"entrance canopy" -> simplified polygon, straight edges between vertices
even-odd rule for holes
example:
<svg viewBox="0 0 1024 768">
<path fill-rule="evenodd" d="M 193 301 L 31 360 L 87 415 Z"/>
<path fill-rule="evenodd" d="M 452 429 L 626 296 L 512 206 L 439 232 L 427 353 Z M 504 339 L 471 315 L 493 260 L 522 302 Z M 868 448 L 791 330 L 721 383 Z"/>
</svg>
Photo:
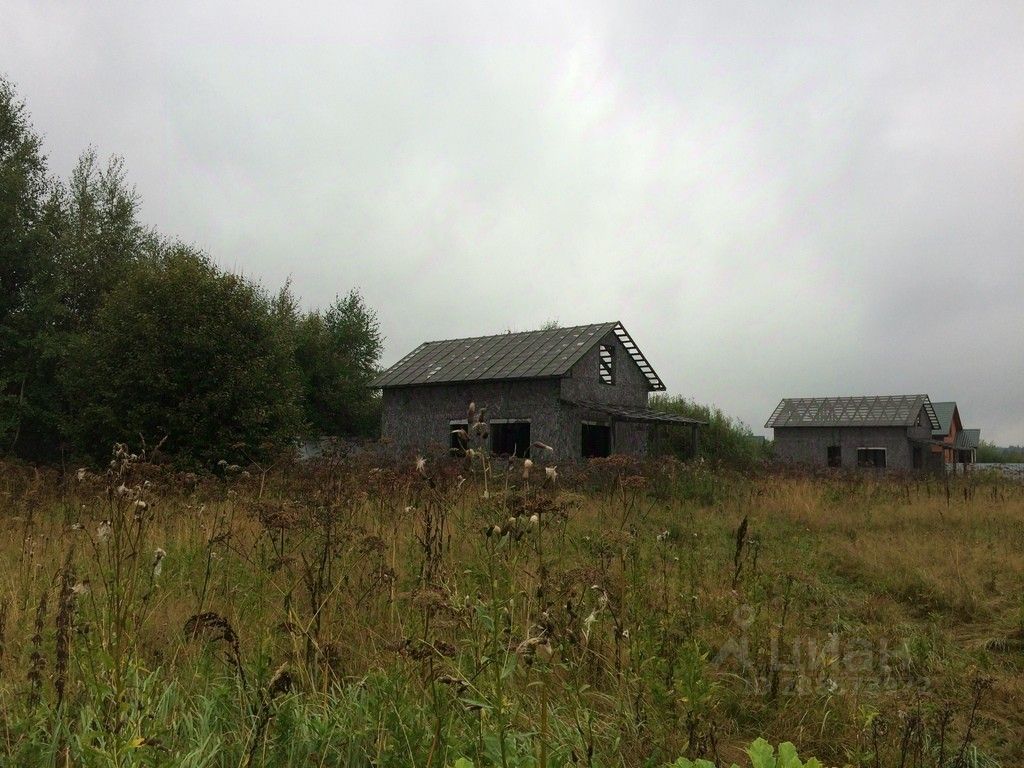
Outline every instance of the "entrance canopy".
<svg viewBox="0 0 1024 768">
<path fill-rule="evenodd" d="M 700 421 L 695 419 L 642 407 L 621 405 L 588 401 L 572 401 L 566 400 L 565 402 L 570 405 L 607 414 L 619 421 L 654 424 L 671 424 L 689 426 L 706 426 L 707 422 Z"/>
</svg>

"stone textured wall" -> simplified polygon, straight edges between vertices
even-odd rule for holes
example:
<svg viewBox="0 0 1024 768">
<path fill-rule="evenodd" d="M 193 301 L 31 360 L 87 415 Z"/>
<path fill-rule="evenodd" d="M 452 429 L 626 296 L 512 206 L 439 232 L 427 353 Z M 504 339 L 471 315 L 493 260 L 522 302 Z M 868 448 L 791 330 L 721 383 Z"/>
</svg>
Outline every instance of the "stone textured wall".
<svg viewBox="0 0 1024 768">
<path fill-rule="evenodd" d="M 463 384 L 446 384 L 384 389 L 382 404 L 382 435 L 400 452 L 431 452 L 447 449 L 450 443 L 450 421 L 465 421 L 469 402 L 475 402 L 478 408 L 487 407 L 485 419 L 523 419 L 531 421 L 531 441 L 541 441 L 556 447 L 556 455 L 568 454 L 569 444 L 563 440 L 564 407 L 559 401 L 559 383 L 557 379 L 500 382 L 471 382 Z"/>
<path fill-rule="evenodd" d="M 782 461 L 823 467 L 827 465 L 827 450 L 829 446 L 840 445 L 842 450 L 842 467 L 847 468 L 857 468 L 857 448 L 886 448 L 887 469 L 913 469 L 913 446 L 910 439 L 930 440 L 931 428 L 927 416 L 922 409 L 921 426 L 907 427 L 794 427 L 774 428 L 774 449 L 776 458 Z M 925 462 L 929 453 L 927 447 L 922 447 L 922 458 Z"/>
</svg>

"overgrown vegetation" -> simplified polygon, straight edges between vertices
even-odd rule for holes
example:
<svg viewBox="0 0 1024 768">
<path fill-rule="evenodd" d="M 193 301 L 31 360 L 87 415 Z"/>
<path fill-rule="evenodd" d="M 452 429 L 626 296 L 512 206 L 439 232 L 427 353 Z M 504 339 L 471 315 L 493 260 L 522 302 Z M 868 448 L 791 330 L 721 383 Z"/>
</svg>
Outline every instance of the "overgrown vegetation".
<svg viewBox="0 0 1024 768">
<path fill-rule="evenodd" d="M 38 470 L 7 463 L 0 476 L 0 751 L 9 765 L 168 765 L 586 766 L 748 765 L 748 745 L 789 741 L 829 765 L 890 766 L 1020 765 L 1024 758 L 1018 734 L 1024 731 L 1024 486 L 970 478 L 928 479 L 741 477 L 669 460 L 642 466 L 621 457 L 597 460 L 576 471 L 494 459 L 479 444 L 463 459 L 396 467 L 334 457 L 262 473 L 257 466 L 228 467 L 222 476 L 199 476 L 152 465 L 118 445 L 105 472 Z"/>
<path fill-rule="evenodd" d="M 303 434 L 371 435 L 376 427 L 376 400 L 366 386 L 379 360 L 382 342 L 376 316 L 355 291 L 341 298 L 325 311 L 302 312 L 287 286 L 274 296 L 252 281 L 219 269 L 205 254 L 162 237 L 139 220 L 139 200 L 117 158 L 102 166 L 92 150 L 85 152 L 67 183 L 52 177 L 24 107 L 10 84 L 0 79 L 0 433 L 0 451 L 41 462 L 92 454 L 115 441 L 163 441 L 162 450 L 186 461 L 207 462 L 214 456 L 238 461 L 262 455 Z"/>
<path fill-rule="evenodd" d="M 650 398 L 651 407 L 704 422 L 709 425 L 700 429 L 699 443 L 700 455 L 712 463 L 735 468 L 749 468 L 769 458 L 767 442 L 756 438 L 748 426 L 741 421 L 726 414 L 717 407 L 700 403 L 682 396 L 655 395 Z M 680 458 L 692 456 L 691 436 L 685 429 L 666 430 L 665 435 L 659 435 L 663 450 Z"/>
<path fill-rule="evenodd" d="M 1015 446 L 1001 447 L 987 441 L 982 440 L 977 450 L 976 460 L 981 463 L 1024 463 L 1024 446 Z"/>
</svg>

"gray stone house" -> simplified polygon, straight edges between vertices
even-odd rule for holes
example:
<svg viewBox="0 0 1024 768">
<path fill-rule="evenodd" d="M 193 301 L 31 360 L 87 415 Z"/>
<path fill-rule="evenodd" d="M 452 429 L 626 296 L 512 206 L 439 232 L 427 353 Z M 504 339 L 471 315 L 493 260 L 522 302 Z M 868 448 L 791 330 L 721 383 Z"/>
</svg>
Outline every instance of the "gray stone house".
<svg viewBox="0 0 1024 768">
<path fill-rule="evenodd" d="M 400 451 L 459 450 L 465 447 L 458 431 L 467 427 L 467 407 L 471 402 L 484 411 L 490 449 L 497 455 L 529 456 L 534 443 L 545 443 L 544 458 L 565 461 L 621 453 L 639 456 L 646 455 L 652 426 L 667 425 L 691 429 L 694 447 L 701 422 L 647 408 L 648 394 L 666 387 L 620 322 L 607 323 L 430 342 L 425 342 L 370 382 L 370 386 L 382 389 L 382 437 Z"/>
<path fill-rule="evenodd" d="M 823 467 L 911 469 L 934 468 L 933 447 L 937 443 L 931 435 L 941 427 L 928 395 L 904 395 L 898 396 L 837 397 L 782 399 L 764 426 L 774 429 L 774 451 L 777 459 L 784 462 Z"/>
</svg>

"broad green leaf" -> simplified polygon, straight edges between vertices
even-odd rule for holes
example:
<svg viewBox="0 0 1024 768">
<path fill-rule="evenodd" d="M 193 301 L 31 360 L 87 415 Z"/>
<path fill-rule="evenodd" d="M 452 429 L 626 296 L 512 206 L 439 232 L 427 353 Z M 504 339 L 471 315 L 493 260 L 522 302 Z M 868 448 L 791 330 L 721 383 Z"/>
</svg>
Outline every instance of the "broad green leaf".
<svg viewBox="0 0 1024 768">
<path fill-rule="evenodd" d="M 789 742 L 782 742 L 778 748 L 778 756 L 776 764 L 777 768 L 801 768 L 801 763 L 799 759 L 797 751 L 793 743 Z"/>
<path fill-rule="evenodd" d="M 757 738 L 750 746 L 747 751 L 752 763 L 752 768 L 776 768 L 776 764 L 773 747 L 767 741 L 762 738 Z"/>
</svg>

